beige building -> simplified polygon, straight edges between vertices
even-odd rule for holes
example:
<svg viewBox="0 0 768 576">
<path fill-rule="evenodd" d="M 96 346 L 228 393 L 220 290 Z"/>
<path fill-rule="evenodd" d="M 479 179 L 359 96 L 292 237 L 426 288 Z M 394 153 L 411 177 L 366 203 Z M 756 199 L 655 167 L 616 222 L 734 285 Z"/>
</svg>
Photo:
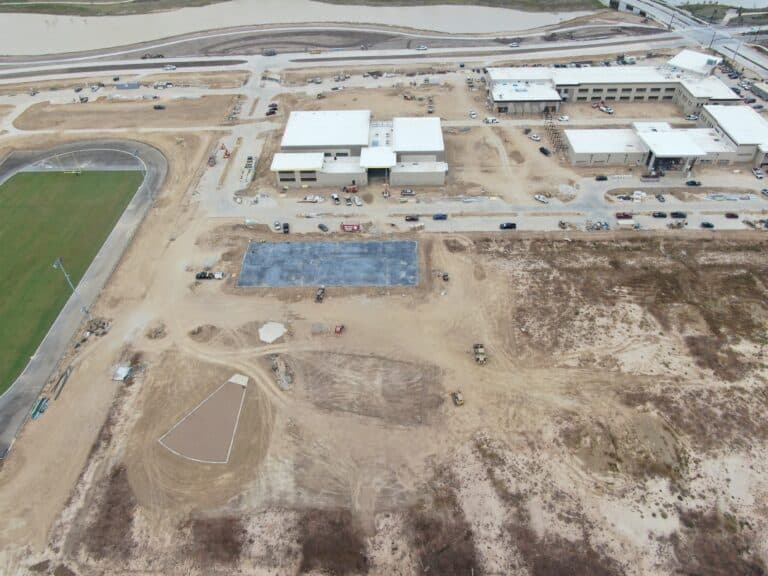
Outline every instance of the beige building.
<svg viewBox="0 0 768 576">
<path fill-rule="evenodd" d="M 444 184 L 448 168 L 446 162 L 440 118 L 433 117 L 413 118 L 395 118 L 390 121 L 371 121 L 371 113 L 367 110 L 347 110 L 343 111 L 299 111 L 291 113 L 282 139 L 280 152 L 274 155 L 270 170 L 276 174 L 278 185 L 282 187 L 307 187 L 311 186 L 340 187 L 350 185 L 366 185 L 373 180 L 387 182 L 393 185 L 415 185 L 436 186 Z"/>
</svg>

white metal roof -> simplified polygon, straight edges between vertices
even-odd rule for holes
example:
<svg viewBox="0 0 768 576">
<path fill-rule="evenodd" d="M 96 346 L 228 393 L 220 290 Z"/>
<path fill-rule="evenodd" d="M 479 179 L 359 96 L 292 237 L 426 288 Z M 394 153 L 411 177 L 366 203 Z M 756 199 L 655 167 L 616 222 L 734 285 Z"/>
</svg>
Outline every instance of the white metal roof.
<svg viewBox="0 0 768 576">
<path fill-rule="evenodd" d="M 274 155 L 270 170 L 274 172 L 277 171 L 290 171 L 303 170 L 307 171 L 314 170 L 320 170 L 323 165 L 324 155 L 321 153 L 277 153 Z"/>
<path fill-rule="evenodd" d="M 681 129 L 680 131 L 686 134 L 700 147 L 707 153 L 716 153 L 735 152 L 735 146 L 726 138 L 713 129 L 705 128 L 697 128 L 693 129 Z"/>
<path fill-rule="evenodd" d="M 759 114 L 749 106 L 705 105 L 704 109 L 715 121 L 721 130 L 726 134 L 738 145 L 764 144 L 768 142 L 768 122 Z"/>
<path fill-rule="evenodd" d="M 364 168 L 390 168 L 396 164 L 396 154 L 390 147 L 382 146 L 376 147 L 369 147 L 361 149 L 360 166 Z"/>
<path fill-rule="evenodd" d="M 657 157 L 663 158 L 692 157 L 706 156 L 706 151 L 700 147 L 692 137 L 682 130 L 670 130 L 668 131 L 646 131 L 638 132 L 638 135 L 653 153 Z"/>
<path fill-rule="evenodd" d="M 332 157 L 326 157 L 322 167 L 322 172 L 326 173 L 349 174 L 360 174 L 363 170 L 360 165 L 360 157 L 336 157 L 335 159 Z"/>
<path fill-rule="evenodd" d="M 502 82 L 493 83 L 492 94 L 493 100 L 497 102 L 514 101 L 560 101 L 561 97 L 552 84 L 541 83 L 537 82 Z"/>
<path fill-rule="evenodd" d="M 703 75 L 707 75 L 711 73 L 712 69 L 722 61 L 722 59 L 711 55 L 686 49 L 684 49 L 674 57 L 668 61 L 667 65 L 683 70 Z"/>
<path fill-rule="evenodd" d="M 434 117 L 398 117 L 393 119 L 393 149 L 397 152 L 438 152 L 444 150 L 444 145 L 440 118 Z"/>
<path fill-rule="evenodd" d="M 634 130 L 628 129 L 573 129 L 563 131 L 574 153 L 587 154 L 647 153 L 648 148 L 638 136 Z"/>
<path fill-rule="evenodd" d="M 291 112 L 281 143 L 281 147 L 322 146 L 334 147 L 339 146 L 364 146 L 368 144 L 370 114 L 370 110 L 338 110 L 334 111 L 295 111 Z"/>
<path fill-rule="evenodd" d="M 391 168 L 391 173 L 403 173 L 407 172 L 430 173 L 434 172 L 445 173 L 448 171 L 448 164 L 444 162 L 410 162 L 406 163 L 401 163 Z"/>
<path fill-rule="evenodd" d="M 731 90 L 728 86 L 715 76 L 710 76 L 702 78 L 685 78 L 681 80 L 681 84 L 696 98 L 708 98 L 718 100 L 740 100 L 740 97 Z"/>
</svg>

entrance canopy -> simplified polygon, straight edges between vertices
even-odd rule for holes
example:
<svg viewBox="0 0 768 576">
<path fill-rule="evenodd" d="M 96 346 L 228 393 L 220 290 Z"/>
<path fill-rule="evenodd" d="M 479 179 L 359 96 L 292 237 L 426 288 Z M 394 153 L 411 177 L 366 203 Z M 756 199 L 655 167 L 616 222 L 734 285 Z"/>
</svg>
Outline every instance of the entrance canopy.
<svg viewBox="0 0 768 576">
<path fill-rule="evenodd" d="M 390 168 L 396 165 L 396 156 L 394 152 L 390 147 L 382 146 L 378 147 L 369 147 L 361 149 L 360 166 L 365 169 Z"/>
</svg>

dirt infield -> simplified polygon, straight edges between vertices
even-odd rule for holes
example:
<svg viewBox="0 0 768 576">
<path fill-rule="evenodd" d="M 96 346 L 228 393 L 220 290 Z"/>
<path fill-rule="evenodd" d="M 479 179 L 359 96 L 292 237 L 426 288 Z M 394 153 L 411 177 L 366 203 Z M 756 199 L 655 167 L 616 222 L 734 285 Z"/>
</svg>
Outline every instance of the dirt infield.
<svg viewBox="0 0 768 576">
<path fill-rule="evenodd" d="M 217 389 L 172 427 L 159 441 L 168 450 L 181 457 L 198 462 L 223 464 L 228 462 L 247 386 L 247 378 L 236 375 Z"/>
</svg>

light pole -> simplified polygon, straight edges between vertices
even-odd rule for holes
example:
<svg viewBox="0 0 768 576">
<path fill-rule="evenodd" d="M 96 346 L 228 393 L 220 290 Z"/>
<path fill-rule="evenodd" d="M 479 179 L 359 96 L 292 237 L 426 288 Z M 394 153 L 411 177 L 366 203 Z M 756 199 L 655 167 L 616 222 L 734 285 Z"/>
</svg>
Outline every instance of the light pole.
<svg viewBox="0 0 768 576">
<path fill-rule="evenodd" d="M 73 295 L 79 298 L 79 296 L 77 293 L 76 288 L 72 282 L 70 277 L 64 267 L 63 262 L 61 257 L 57 257 L 53 264 L 53 268 L 61 270 L 68 284 L 72 291 Z M 86 306 L 81 306 L 81 310 L 87 315 L 88 320 L 92 320 L 90 312 Z"/>
</svg>

